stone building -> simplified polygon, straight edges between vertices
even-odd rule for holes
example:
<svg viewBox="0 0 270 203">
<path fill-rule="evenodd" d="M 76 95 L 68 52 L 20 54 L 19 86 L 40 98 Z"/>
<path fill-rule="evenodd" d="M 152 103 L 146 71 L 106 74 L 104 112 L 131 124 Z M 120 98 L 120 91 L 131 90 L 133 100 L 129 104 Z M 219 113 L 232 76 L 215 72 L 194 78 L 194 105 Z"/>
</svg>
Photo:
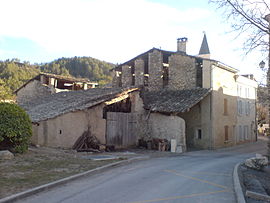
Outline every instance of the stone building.
<svg viewBox="0 0 270 203">
<path fill-rule="evenodd" d="M 45 96 L 35 100 L 30 104 L 26 104 L 22 106 L 27 112 L 31 118 L 33 131 L 32 143 L 36 145 L 45 146 L 67 148 L 71 148 L 79 137 L 86 132 L 93 136 L 95 136 L 100 143 L 106 145 L 113 145 L 116 147 L 127 147 L 136 145 L 137 140 L 136 127 L 137 122 L 136 115 L 142 107 L 137 105 L 141 105 L 138 88 L 93 88 L 93 89 L 74 91 L 62 92 L 55 94 Z"/>
<path fill-rule="evenodd" d="M 56 93 L 63 91 L 78 90 L 85 90 L 87 89 L 96 87 L 98 84 L 94 82 L 91 82 L 87 79 L 82 79 L 63 76 L 46 73 L 40 73 L 40 74 L 36 76 L 28 81 L 15 91 L 17 99 L 17 103 L 20 104 L 28 103 L 37 98 Z"/>
<path fill-rule="evenodd" d="M 255 105 L 256 96 L 253 94 L 256 90 L 257 84 L 254 78 L 243 77 L 237 74 L 238 70 L 213 59 L 210 59 L 210 52 L 205 34 L 203 40 L 198 56 L 191 56 L 186 53 L 186 48 L 187 38 L 179 38 L 177 41 L 177 52 L 172 52 L 154 48 L 118 66 L 114 69 L 115 75 L 113 82 L 113 87 L 127 87 L 138 86 L 142 88 L 141 98 L 143 99 L 144 105 L 142 112 L 143 116 L 140 129 L 144 131 L 139 134 L 147 137 L 147 139 L 156 137 L 172 139 L 177 139 L 177 145 L 181 145 L 184 149 L 189 148 L 212 149 L 234 145 L 240 143 L 237 129 L 241 126 L 248 126 L 248 131 L 245 141 L 252 141 L 256 139 L 255 129 L 256 125 L 255 110 Z M 237 112 L 238 105 L 237 86 L 239 83 L 248 86 L 249 90 L 253 95 L 248 98 L 249 101 L 248 112 L 243 119 Z M 172 120 L 176 118 L 182 118 L 178 125 L 167 126 L 163 123 L 171 123 L 164 120 Z"/>
</svg>

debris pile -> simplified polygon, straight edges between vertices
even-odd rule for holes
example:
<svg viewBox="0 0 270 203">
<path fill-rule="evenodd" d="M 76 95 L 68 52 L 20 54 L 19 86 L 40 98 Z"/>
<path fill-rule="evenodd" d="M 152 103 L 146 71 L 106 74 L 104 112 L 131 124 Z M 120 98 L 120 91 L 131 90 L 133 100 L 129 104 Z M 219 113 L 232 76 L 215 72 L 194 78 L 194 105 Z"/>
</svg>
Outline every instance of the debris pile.
<svg viewBox="0 0 270 203">
<path fill-rule="evenodd" d="M 93 135 L 90 134 L 92 133 L 88 130 L 89 131 L 85 131 L 77 140 L 74 144 L 72 148 L 72 149 L 77 151 L 78 152 L 100 152 L 104 150 L 105 148 L 105 146 L 101 144 L 99 140 Z"/>
<path fill-rule="evenodd" d="M 147 141 L 143 139 L 139 139 L 139 143 L 138 141 L 139 148 L 140 147 L 152 150 L 165 151 L 169 151 L 170 149 L 170 144 L 168 140 L 166 139 L 153 138 L 149 140 L 147 140 Z"/>
</svg>

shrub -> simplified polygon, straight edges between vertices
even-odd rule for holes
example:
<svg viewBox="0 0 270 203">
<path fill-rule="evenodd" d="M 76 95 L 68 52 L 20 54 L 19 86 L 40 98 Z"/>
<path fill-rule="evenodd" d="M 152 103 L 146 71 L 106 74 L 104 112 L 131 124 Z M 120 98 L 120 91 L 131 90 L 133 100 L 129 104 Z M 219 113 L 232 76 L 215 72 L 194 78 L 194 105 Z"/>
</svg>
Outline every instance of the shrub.
<svg viewBox="0 0 270 203">
<path fill-rule="evenodd" d="M 28 150 L 28 146 L 30 142 L 30 138 L 32 135 L 32 128 L 31 121 L 28 115 L 22 108 L 15 104 L 5 103 L 0 103 L 0 149 L 7 149 L 13 151 L 13 152 L 22 153 Z"/>
</svg>

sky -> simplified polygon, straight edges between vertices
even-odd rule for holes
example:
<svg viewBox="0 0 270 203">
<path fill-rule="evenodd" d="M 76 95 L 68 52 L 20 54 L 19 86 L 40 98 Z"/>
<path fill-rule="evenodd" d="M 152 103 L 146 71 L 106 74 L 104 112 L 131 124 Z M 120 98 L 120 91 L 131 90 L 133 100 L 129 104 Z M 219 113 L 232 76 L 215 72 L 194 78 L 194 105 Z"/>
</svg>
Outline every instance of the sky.
<svg viewBox="0 0 270 203">
<path fill-rule="evenodd" d="M 170 51 L 176 51 L 177 37 L 188 37 L 187 54 L 192 55 L 198 55 L 204 32 L 206 33 L 212 59 L 218 60 L 239 70 L 241 74 L 253 73 L 258 80 L 262 81 L 262 75 L 258 67 L 259 62 L 266 59 L 258 51 L 246 56 L 242 48 L 243 38 L 235 39 L 236 34 L 231 32 L 230 24 L 222 18 L 222 11 L 217 9 L 216 5 L 208 3 L 208 0 L 198 0 L 194 1 L 188 0 L 22 0 L 0 0 L 0 17 L 1 21 L 0 38 L 0 60 L 16 58 L 33 63 L 40 63 L 49 62 L 61 57 L 88 56 L 112 63 L 122 63 L 154 47 Z"/>
</svg>

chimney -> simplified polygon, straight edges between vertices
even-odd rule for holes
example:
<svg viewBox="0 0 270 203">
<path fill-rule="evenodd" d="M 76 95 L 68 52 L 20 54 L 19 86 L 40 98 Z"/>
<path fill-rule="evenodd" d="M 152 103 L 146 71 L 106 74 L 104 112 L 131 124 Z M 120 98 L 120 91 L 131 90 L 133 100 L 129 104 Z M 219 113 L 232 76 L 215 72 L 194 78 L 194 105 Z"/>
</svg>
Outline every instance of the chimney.
<svg viewBox="0 0 270 203">
<path fill-rule="evenodd" d="M 178 38 L 177 41 L 177 52 L 182 52 L 186 53 L 186 48 L 187 40 L 189 40 L 185 37 L 181 38 Z"/>
</svg>

